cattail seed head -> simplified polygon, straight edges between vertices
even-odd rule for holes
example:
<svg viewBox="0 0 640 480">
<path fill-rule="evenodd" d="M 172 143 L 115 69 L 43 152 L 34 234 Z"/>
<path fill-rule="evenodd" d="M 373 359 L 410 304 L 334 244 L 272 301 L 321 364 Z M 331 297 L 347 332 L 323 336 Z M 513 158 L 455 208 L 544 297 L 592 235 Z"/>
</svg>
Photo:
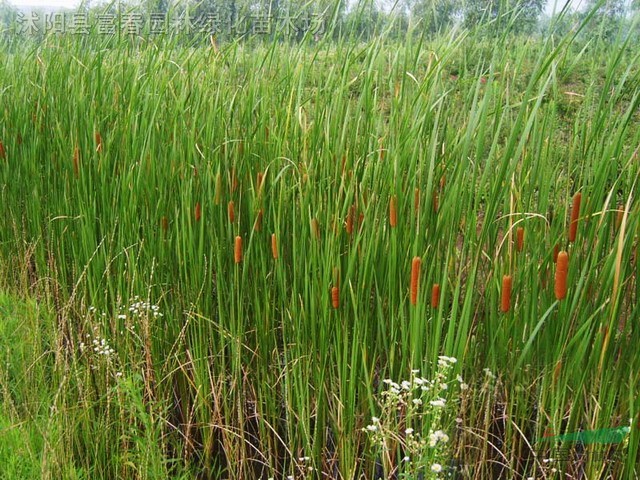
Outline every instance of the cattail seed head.
<svg viewBox="0 0 640 480">
<path fill-rule="evenodd" d="M 417 256 L 412 259 L 411 279 L 410 288 L 410 298 L 411 304 L 415 306 L 417 303 L 419 285 L 419 281 L 421 265 L 421 258 Z"/>
<path fill-rule="evenodd" d="M 166 216 L 163 216 L 161 220 L 161 228 L 164 234 L 166 234 L 168 230 L 168 220 Z"/>
<path fill-rule="evenodd" d="M 419 211 L 420 201 L 420 189 L 416 187 L 414 191 L 414 208 L 417 213 Z"/>
<path fill-rule="evenodd" d="M 79 147 L 76 145 L 74 149 L 73 160 L 73 164 L 74 174 L 77 179 L 79 176 L 79 168 L 80 154 Z"/>
<path fill-rule="evenodd" d="M 512 283 L 512 277 L 509 275 L 504 275 L 502 283 L 501 300 L 501 312 L 505 313 L 510 310 L 510 306 Z"/>
<path fill-rule="evenodd" d="M 260 196 L 262 191 L 263 179 L 263 174 L 262 172 L 258 172 L 257 175 L 256 187 L 258 196 Z"/>
<path fill-rule="evenodd" d="M 437 309 L 439 305 L 440 295 L 440 285 L 436 283 L 434 283 L 432 288 L 431 303 L 432 308 Z"/>
<path fill-rule="evenodd" d="M 241 263 L 243 255 L 242 248 L 242 239 L 239 235 L 235 237 L 234 250 L 234 262 L 237 264 Z"/>
<path fill-rule="evenodd" d="M 390 197 L 389 210 L 389 217 L 390 227 L 395 228 L 397 224 L 397 216 L 396 205 L 397 201 L 395 195 L 394 195 Z"/>
<path fill-rule="evenodd" d="M 573 197 L 573 201 L 571 213 L 571 220 L 569 232 L 569 242 L 574 242 L 576 238 L 578 224 L 578 220 L 580 215 L 581 193 L 577 192 Z"/>
<path fill-rule="evenodd" d="M 197 202 L 195 206 L 195 209 L 194 214 L 196 222 L 200 221 L 201 217 L 201 206 L 199 202 Z"/>
<path fill-rule="evenodd" d="M 236 170 L 234 166 L 231 171 L 231 192 L 233 193 L 237 190 L 238 186 L 238 182 L 236 174 Z"/>
<path fill-rule="evenodd" d="M 99 132 L 95 132 L 95 136 L 96 150 L 97 153 L 101 153 L 103 147 L 101 134 Z"/>
<path fill-rule="evenodd" d="M 278 252 L 277 239 L 275 233 L 271 235 L 271 244 L 272 254 L 273 258 L 277 260 L 278 258 Z"/>
<path fill-rule="evenodd" d="M 339 297 L 339 289 L 337 286 L 333 286 L 335 287 L 332 287 L 331 292 L 332 305 L 334 309 L 338 309 L 339 307 L 340 302 Z"/>
<path fill-rule="evenodd" d="M 349 211 L 347 215 L 346 224 L 346 231 L 348 235 L 351 235 L 353 231 L 353 225 L 355 213 L 355 206 L 352 205 L 349 209 Z"/>
<path fill-rule="evenodd" d="M 6 153 L 5 148 L 1 140 L 0 143 L 0 159 L 6 159 Z"/>
<path fill-rule="evenodd" d="M 555 280 L 554 291 L 556 299 L 561 300 L 565 298 L 567 293 L 567 286 L 568 264 L 568 255 L 566 251 L 561 251 L 558 255 L 557 263 L 556 267 Z"/>
<path fill-rule="evenodd" d="M 313 218 L 311 221 L 311 228 L 313 236 L 317 239 L 320 239 L 320 228 L 319 223 L 317 218 Z"/>
<path fill-rule="evenodd" d="M 619 204 L 617 208 L 615 224 L 615 230 L 619 230 L 621 226 L 624 214 L 625 207 L 623 204 Z"/>
<path fill-rule="evenodd" d="M 522 227 L 518 227 L 516 231 L 516 247 L 518 252 L 520 252 L 523 250 L 524 242 L 524 228 Z"/>
<path fill-rule="evenodd" d="M 557 263 L 558 256 L 559 252 L 559 244 L 555 244 L 553 254 L 553 262 L 556 263 Z"/>
<path fill-rule="evenodd" d="M 228 215 L 229 221 L 230 223 L 234 223 L 235 219 L 235 212 L 234 203 L 233 201 L 229 201 L 228 206 Z"/>
</svg>

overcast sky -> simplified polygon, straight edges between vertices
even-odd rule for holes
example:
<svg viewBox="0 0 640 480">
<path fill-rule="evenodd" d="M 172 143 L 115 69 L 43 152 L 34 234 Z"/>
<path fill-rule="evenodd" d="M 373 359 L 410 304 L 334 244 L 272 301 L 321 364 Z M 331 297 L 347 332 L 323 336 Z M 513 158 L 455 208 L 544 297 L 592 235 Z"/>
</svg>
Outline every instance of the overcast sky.
<svg viewBox="0 0 640 480">
<path fill-rule="evenodd" d="M 52 7 L 53 8 L 72 8 L 78 5 L 81 2 L 78 0 L 9 0 L 9 3 L 18 6 Z M 547 0 L 546 11 L 549 15 L 554 12 L 554 5 L 557 10 L 561 9 L 565 2 L 565 0 Z M 580 7 L 578 6 L 586 0 L 571 0 L 575 8 Z"/>
</svg>

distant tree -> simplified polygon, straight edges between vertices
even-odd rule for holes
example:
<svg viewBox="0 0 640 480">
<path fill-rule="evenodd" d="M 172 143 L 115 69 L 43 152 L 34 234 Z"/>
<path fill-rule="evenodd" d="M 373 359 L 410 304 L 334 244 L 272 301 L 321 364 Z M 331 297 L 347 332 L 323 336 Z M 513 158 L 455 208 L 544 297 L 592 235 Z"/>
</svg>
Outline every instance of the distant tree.
<svg viewBox="0 0 640 480">
<path fill-rule="evenodd" d="M 462 12 L 463 3 L 459 0 L 409 0 L 407 3 L 407 8 L 412 18 L 421 21 L 424 29 L 429 33 L 434 33 L 450 28 Z"/>
<path fill-rule="evenodd" d="M 589 28 L 584 32 L 588 35 L 598 35 L 605 40 L 612 40 L 619 30 L 624 20 L 626 11 L 625 0 L 589 0 L 587 7 L 583 13 L 583 19 L 595 10 L 595 14 Z"/>
<path fill-rule="evenodd" d="M 545 0 L 466 0 L 463 10 L 464 16 L 464 24 L 468 27 L 473 27 L 489 21 L 494 22 L 495 27 L 492 30 L 497 33 L 501 33 L 507 28 L 512 29 L 513 33 L 530 33 L 536 26 L 543 8 L 546 2 Z"/>
</svg>

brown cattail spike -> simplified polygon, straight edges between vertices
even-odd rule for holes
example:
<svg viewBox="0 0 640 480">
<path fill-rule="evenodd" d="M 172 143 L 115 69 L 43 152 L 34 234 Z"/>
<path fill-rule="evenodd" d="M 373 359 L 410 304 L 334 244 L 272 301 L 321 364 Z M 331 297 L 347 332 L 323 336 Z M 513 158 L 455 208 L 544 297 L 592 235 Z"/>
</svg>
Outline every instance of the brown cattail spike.
<svg viewBox="0 0 640 480">
<path fill-rule="evenodd" d="M 518 227 L 516 231 L 516 247 L 518 252 L 520 252 L 523 250 L 524 242 L 524 228 L 522 227 Z"/>
<path fill-rule="evenodd" d="M 77 179 L 79 176 L 79 163 L 80 157 L 79 148 L 77 145 L 74 149 L 73 160 L 73 164 L 74 174 Z"/>
<path fill-rule="evenodd" d="M 617 208 L 615 224 L 615 227 L 616 231 L 619 230 L 623 219 L 625 207 L 623 204 L 619 204 Z"/>
<path fill-rule="evenodd" d="M 352 205 L 349 209 L 349 211 L 347 215 L 346 224 L 346 230 L 347 234 L 351 235 L 353 231 L 353 225 L 355 213 L 355 207 Z"/>
<path fill-rule="evenodd" d="M 318 218 L 313 218 L 311 222 L 311 228 L 313 236 L 317 239 L 320 239 L 320 230 L 319 223 L 317 219 Z"/>
<path fill-rule="evenodd" d="M 234 262 L 237 264 L 241 263 L 243 255 L 242 248 L 242 239 L 239 235 L 235 237 L 234 250 Z"/>
<path fill-rule="evenodd" d="M 233 201 L 229 201 L 228 206 L 228 216 L 230 223 L 234 223 L 235 219 L 235 212 L 234 203 Z"/>
<path fill-rule="evenodd" d="M 331 292 L 332 305 L 334 309 L 338 309 L 340 301 L 339 300 L 339 289 L 337 286 L 333 286 L 335 287 L 332 287 Z"/>
<path fill-rule="evenodd" d="M 6 153 L 5 148 L 1 140 L 0 143 L 0 159 L 6 159 Z"/>
<path fill-rule="evenodd" d="M 103 147 L 101 134 L 99 132 L 95 132 L 95 136 L 96 150 L 97 153 L 101 153 Z"/>
<path fill-rule="evenodd" d="M 421 265 L 421 258 L 417 256 L 412 259 L 411 279 L 410 290 L 410 298 L 411 304 L 415 306 L 417 303 L 418 294 L 419 286 L 419 281 Z"/>
<path fill-rule="evenodd" d="M 397 224 L 397 215 L 396 206 L 397 200 L 395 195 L 394 195 L 390 197 L 389 210 L 389 217 L 390 227 L 395 228 Z"/>
<path fill-rule="evenodd" d="M 417 213 L 419 211 L 420 201 L 420 190 L 419 188 L 415 188 L 414 193 L 414 208 Z"/>
<path fill-rule="evenodd" d="M 432 308 L 437 309 L 439 305 L 440 295 L 440 285 L 436 283 L 434 283 L 432 288 L 431 303 Z"/>
<path fill-rule="evenodd" d="M 257 181 L 256 183 L 257 193 L 259 197 L 261 194 L 263 182 L 263 174 L 262 172 L 258 172 L 257 177 Z"/>
<path fill-rule="evenodd" d="M 272 255 L 274 259 L 278 259 L 278 252 L 277 239 L 275 233 L 271 235 L 271 243 Z"/>
<path fill-rule="evenodd" d="M 510 307 L 512 283 L 512 277 L 509 275 L 504 275 L 502 280 L 501 303 L 501 312 L 505 313 L 509 311 Z"/>
<path fill-rule="evenodd" d="M 556 263 L 557 263 L 558 256 L 559 252 L 559 244 L 555 244 L 553 254 L 553 262 Z"/>
<path fill-rule="evenodd" d="M 194 214 L 196 222 L 200 221 L 201 217 L 201 206 L 199 202 L 197 204 L 196 202 L 195 210 Z"/>
<path fill-rule="evenodd" d="M 561 251 L 558 255 L 556 269 L 554 290 L 555 296 L 557 300 L 561 300 L 565 298 L 567 293 L 568 258 L 568 255 L 566 251 Z"/>
<path fill-rule="evenodd" d="M 237 190 L 238 186 L 238 182 L 236 174 L 236 170 L 235 167 L 233 167 L 231 173 L 231 192 L 233 193 Z"/>
<path fill-rule="evenodd" d="M 569 242 L 574 242 L 576 238 L 578 224 L 578 220 L 580 215 L 581 193 L 579 192 L 574 195 L 571 213 L 571 220 L 569 232 Z"/>
<path fill-rule="evenodd" d="M 166 216 L 163 216 L 161 220 L 161 227 L 164 234 L 166 234 L 168 230 L 168 220 Z"/>
</svg>

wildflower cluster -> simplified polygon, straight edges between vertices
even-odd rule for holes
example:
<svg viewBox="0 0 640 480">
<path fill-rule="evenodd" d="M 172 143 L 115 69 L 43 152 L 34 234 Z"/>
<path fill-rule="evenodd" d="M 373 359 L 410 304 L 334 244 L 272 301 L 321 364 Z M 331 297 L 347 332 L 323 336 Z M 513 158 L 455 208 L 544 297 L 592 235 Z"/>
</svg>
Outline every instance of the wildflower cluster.
<svg viewBox="0 0 640 480">
<path fill-rule="evenodd" d="M 138 317 L 149 314 L 155 317 L 162 317 L 163 315 L 160 311 L 159 305 L 153 304 L 148 301 L 141 300 L 139 296 L 135 296 L 132 303 L 130 305 L 127 310 L 127 313 L 123 313 L 125 309 L 124 307 L 120 307 L 120 312 L 121 312 L 118 316 L 119 319 L 126 319 L 128 315 L 134 317 Z"/>
<path fill-rule="evenodd" d="M 449 412 L 453 407 L 462 392 L 469 389 L 459 374 L 453 379 L 453 369 L 457 361 L 454 357 L 440 356 L 438 361 L 434 379 L 428 379 L 420 376 L 418 370 L 412 370 L 410 379 L 397 382 L 390 379 L 382 380 L 385 386 L 377 401 L 381 411 L 380 417 L 372 417 L 371 423 L 364 428 L 388 475 L 401 475 L 407 478 L 437 478 L 448 469 L 443 466 L 449 463 L 450 438 L 443 427 Z M 396 458 L 402 459 L 399 463 Z"/>
</svg>

